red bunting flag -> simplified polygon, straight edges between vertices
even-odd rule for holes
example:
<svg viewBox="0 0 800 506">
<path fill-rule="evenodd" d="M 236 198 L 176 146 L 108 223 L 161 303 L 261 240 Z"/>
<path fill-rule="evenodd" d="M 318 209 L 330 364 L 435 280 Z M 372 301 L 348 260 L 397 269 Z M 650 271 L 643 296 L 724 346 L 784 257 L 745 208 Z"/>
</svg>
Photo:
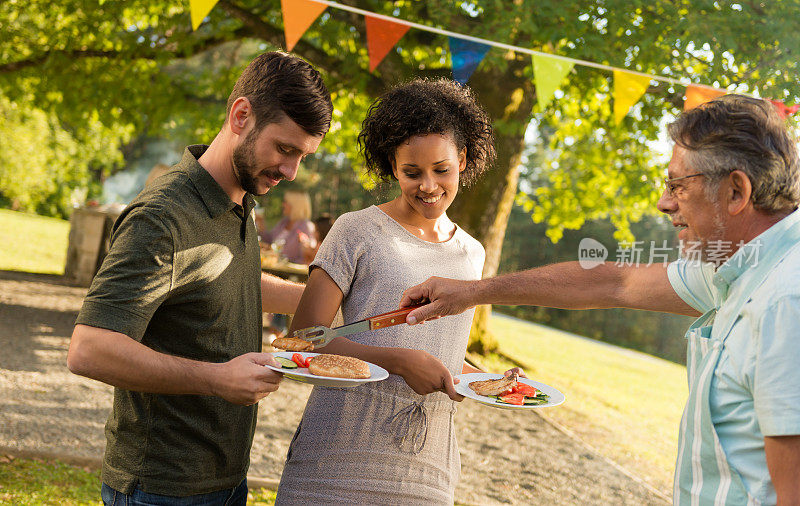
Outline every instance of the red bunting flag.
<svg viewBox="0 0 800 506">
<path fill-rule="evenodd" d="M 370 16 L 365 16 L 366 26 L 367 44 L 370 62 L 370 72 L 375 69 L 394 46 L 405 34 L 410 28 L 408 25 L 394 22 L 383 19 Z"/>
<path fill-rule="evenodd" d="M 770 101 L 773 105 L 778 113 L 785 119 L 794 114 L 800 109 L 800 104 L 796 104 L 791 106 L 787 106 L 784 102 L 770 99 Z"/>
<path fill-rule="evenodd" d="M 327 7 L 327 5 L 308 0 L 281 0 L 281 5 L 284 23 L 284 27 L 287 51 L 291 51 L 310 26 Z"/>
</svg>

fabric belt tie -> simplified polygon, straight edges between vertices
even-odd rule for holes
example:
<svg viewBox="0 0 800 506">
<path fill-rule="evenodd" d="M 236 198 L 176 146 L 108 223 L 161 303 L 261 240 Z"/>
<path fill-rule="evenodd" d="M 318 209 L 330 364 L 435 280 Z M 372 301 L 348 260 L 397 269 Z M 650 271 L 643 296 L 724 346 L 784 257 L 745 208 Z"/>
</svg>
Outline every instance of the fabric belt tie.
<svg viewBox="0 0 800 506">
<path fill-rule="evenodd" d="M 403 450 L 407 439 L 411 442 L 411 452 L 418 455 L 424 448 L 427 438 L 428 425 L 427 412 L 425 406 L 421 403 L 415 401 L 411 404 L 395 413 L 387 422 L 390 431 L 395 433 L 394 441 L 401 450 Z"/>
</svg>

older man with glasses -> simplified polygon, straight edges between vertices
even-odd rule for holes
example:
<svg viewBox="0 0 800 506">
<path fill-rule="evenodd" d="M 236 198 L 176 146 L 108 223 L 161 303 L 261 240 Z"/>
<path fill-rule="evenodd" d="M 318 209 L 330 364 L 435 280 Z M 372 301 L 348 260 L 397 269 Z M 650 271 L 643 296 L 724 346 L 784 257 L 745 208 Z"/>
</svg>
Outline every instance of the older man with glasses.
<svg viewBox="0 0 800 506">
<path fill-rule="evenodd" d="M 658 209 L 669 216 L 683 245 L 694 244 L 700 258 L 682 258 L 668 265 L 616 265 L 610 261 L 588 270 L 576 262 L 562 263 L 478 281 L 459 281 L 435 277 L 406 291 L 400 305 L 422 300 L 431 302 L 408 315 L 410 324 L 460 312 L 477 304 L 537 305 L 573 309 L 622 307 L 700 316 L 687 331 L 689 394 L 680 427 L 674 490 L 675 504 L 800 504 L 800 362 L 800 211 L 800 170 L 796 143 L 782 119 L 767 101 L 731 94 L 684 113 L 668 129 L 675 144 Z M 718 255 L 721 242 L 728 245 L 725 255 Z"/>
</svg>

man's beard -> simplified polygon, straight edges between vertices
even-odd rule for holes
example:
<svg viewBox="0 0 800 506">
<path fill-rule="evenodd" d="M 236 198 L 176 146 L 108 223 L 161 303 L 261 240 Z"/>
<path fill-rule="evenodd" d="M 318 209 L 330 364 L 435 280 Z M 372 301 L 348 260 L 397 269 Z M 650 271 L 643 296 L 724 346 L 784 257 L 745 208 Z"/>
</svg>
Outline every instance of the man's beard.
<svg viewBox="0 0 800 506">
<path fill-rule="evenodd" d="M 270 189 L 268 186 L 263 192 L 259 192 L 256 177 L 259 171 L 256 166 L 255 153 L 255 144 L 258 133 L 254 128 L 247 136 L 242 144 L 234 148 L 232 156 L 233 173 L 239 182 L 241 187 L 247 192 L 254 195 L 265 195 Z M 269 171 L 267 176 L 275 180 L 279 180 L 283 179 L 283 175 L 278 172 Z"/>
</svg>

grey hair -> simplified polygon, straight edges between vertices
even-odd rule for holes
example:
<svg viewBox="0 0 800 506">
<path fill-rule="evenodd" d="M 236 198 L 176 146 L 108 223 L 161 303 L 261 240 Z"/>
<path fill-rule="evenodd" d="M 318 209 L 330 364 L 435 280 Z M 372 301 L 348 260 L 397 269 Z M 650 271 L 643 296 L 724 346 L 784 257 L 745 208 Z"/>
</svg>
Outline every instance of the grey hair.
<svg viewBox="0 0 800 506">
<path fill-rule="evenodd" d="M 784 121 L 768 101 L 734 94 L 723 96 L 684 113 L 667 128 L 673 141 L 687 151 L 685 157 L 686 165 L 706 176 L 705 194 L 711 200 L 715 200 L 720 181 L 734 170 L 741 170 L 746 174 L 752 185 L 751 199 L 755 208 L 769 214 L 796 209 L 800 203 L 800 165 L 796 141 L 789 131 Z"/>
</svg>

